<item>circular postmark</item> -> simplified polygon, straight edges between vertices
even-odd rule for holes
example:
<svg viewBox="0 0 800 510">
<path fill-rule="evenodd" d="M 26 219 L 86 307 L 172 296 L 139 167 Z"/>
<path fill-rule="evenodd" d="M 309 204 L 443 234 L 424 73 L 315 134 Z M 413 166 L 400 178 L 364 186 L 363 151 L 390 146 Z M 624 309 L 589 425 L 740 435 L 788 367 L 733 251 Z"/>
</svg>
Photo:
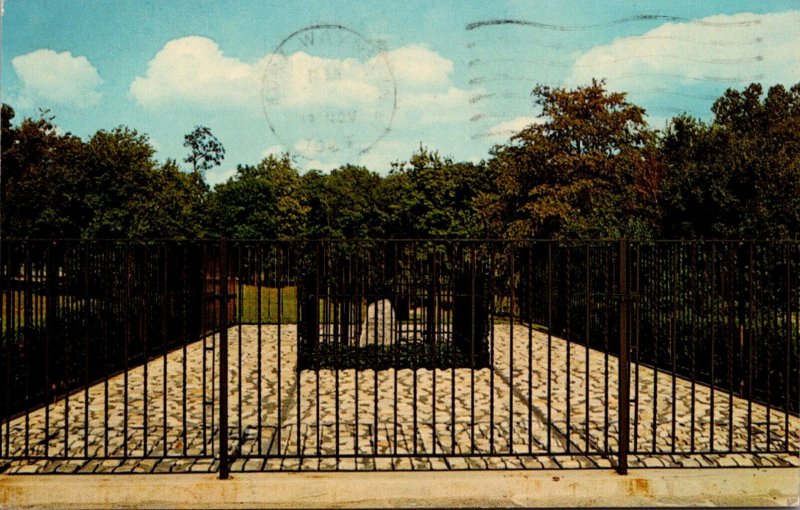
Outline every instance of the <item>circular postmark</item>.
<svg viewBox="0 0 800 510">
<path fill-rule="evenodd" d="M 311 161 L 329 164 L 355 163 L 359 156 L 366 153 L 389 132 L 396 109 L 396 88 L 394 78 L 385 52 L 356 31 L 340 25 L 315 25 L 298 30 L 283 40 L 265 61 L 262 84 L 262 98 L 265 116 L 270 130 L 290 154 Z"/>
</svg>

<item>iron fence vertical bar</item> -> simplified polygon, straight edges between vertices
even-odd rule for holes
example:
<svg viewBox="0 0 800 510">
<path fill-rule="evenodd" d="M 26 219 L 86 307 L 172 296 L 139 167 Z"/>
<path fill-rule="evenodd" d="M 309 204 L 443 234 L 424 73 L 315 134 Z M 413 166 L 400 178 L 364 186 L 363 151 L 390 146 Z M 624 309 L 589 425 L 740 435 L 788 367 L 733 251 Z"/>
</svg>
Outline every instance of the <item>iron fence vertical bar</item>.
<svg viewBox="0 0 800 510">
<path fill-rule="evenodd" d="M 461 269 L 462 262 L 463 264 L 461 249 L 462 245 L 457 242 L 450 245 L 451 268 L 450 281 L 451 324 L 455 325 L 455 303 L 458 298 L 455 293 L 463 291 L 459 283 L 455 283 L 460 280 L 458 273 Z M 450 438 L 451 444 L 450 453 L 456 454 L 456 364 L 456 356 L 462 354 L 457 351 L 455 334 L 451 336 L 451 349 L 452 353 L 451 364 L 450 421 Z"/>
<path fill-rule="evenodd" d="M 766 423 L 766 452 L 772 452 L 772 440 L 771 436 L 772 428 L 772 390 L 773 368 L 773 355 L 772 348 L 767 348 L 766 351 Z M 768 293 L 766 301 L 765 318 L 765 339 L 768 344 L 773 342 L 773 333 L 775 330 L 777 320 L 775 308 L 777 303 L 773 304 L 772 293 Z M 770 249 L 771 244 L 765 244 L 765 250 L 769 256 L 774 255 Z M 765 278 L 765 286 L 769 288 L 770 280 L 769 275 Z M 767 269 L 775 263 L 774 259 L 771 263 L 767 264 Z"/>
<path fill-rule="evenodd" d="M 367 266 L 372 267 L 372 252 L 367 245 L 361 248 L 356 243 L 347 261 L 347 273 L 344 274 L 345 267 L 342 268 L 342 288 L 338 291 L 341 308 L 340 314 L 342 315 L 341 336 L 347 346 L 350 347 L 350 330 L 349 321 L 345 322 L 349 308 L 351 293 L 355 288 L 353 265 L 354 261 L 356 265 L 356 276 L 358 272 L 358 260 L 353 260 L 365 254 L 360 251 L 366 252 Z M 354 425 L 353 452 L 356 457 L 354 466 L 358 470 L 359 435 L 358 431 L 359 425 L 359 376 L 358 372 L 361 365 L 361 352 L 357 343 L 352 362 L 354 366 L 353 375 L 355 390 L 353 394 L 353 409 Z M 378 299 L 376 295 L 374 307 L 373 318 L 375 325 L 372 332 L 375 343 L 376 352 L 378 348 Z M 365 344 L 369 345 L 369 333 L 365 337 Z M 371 280 L 370 275 L 365 275 L 367 280 Z M 367 312 L 367 323 L 369 323 L 369 312 Z"/>
<path fill-rule="evenodd" d="M 28 366 L 27 353 L 27 346 L 18 344 L 16 355 L 17 363 L 17 373 L 20 374 L 18 380 L 25 376 L 25 385 L 24 392 L 21 399 L 17 396 L 16 401 L 17 405 L 24 404 L 26 426 L 24 455 L 28 457 L 28 444 L 27 433 L 28 413 L 27 408 L 28 398 L 27 389 L 29 376 L 31 371 Z M 11 305 L 9 309 L 8 326 L 9 331 L 18 331 L 21 325 L 18 316 L 20 310 L 19 303 L 20 292 L 12 287 L 8 297 L 8 301 Z M 16 277 L 16 273 L 18 262 L 14 263 L 14 257 L 11 262 L 13 277 Z M 50 336 L 51 327 L 48 324 L 48 340 Z M 17 393 L 22 389 L 17 384 Z M 49 411 L 49 404 L 45 409 L 46 413 Z M 23 249 L 27 243 L 23 243 Z M 47 441 L 46 446 L 50 443 Z"/>
<path fill-rule="evenodd" d="M 377 347 L 374 351 L 373 364 L 373 387 L 374 391 L 373 398 L 373 439 L 372 437 L 373 446 L 372 451 L 374 456 L 378 454 L 379 428 L 379 353 Z M 354 311 L 356 318 L 354 329 L 356 332 L 357 325 L 362 322 L 361 311 L 361 302 L 368 302 L 368 288 L 361 288 L 360 296 L 356 296 Z M 397 343 L 398 326 L 396 322 L 398 317 L 396 313 L 390 317 L 390 338 L 389 345 L 393 345 Z M 387 277 L 386 272 L 390 270 L 384 256 L 381 266 L 382 274 L 385 282 Z M 366 271 L 362 271 L 367 274 L 367 281 L 369 281 L 369 269 L 371 265 L 367 264 Z M 381 247 L 384 254 L 388 253 L 386 245 L 382 243 Z M 392 275 L 392 280 L 394 280 L 395 271 Z"/>
<path fill-rule="evenodd" d="M 181 434 L 182 453 L 185 457 L 188 453 L 187 400 L 188 348 L 190 332 L 188 321 L 189 317 L 189 310 L 187 302 L 189 298 L 189 290 L 187 274 L 187 268 L 190 262 L 190 244 L 183 244 L 181 252 L 182 257 L 181 272 L 181 322 L 182 344 L 182 367 L 181 380 L 182 394 L 181 411 L 182 421 Z M 202 302 L 199 310 L 202 312 Z"/>
<path fill-rule="evenodd" d="M 168 428 L 168 405 L 167 401 L 168 391 L 168 369 L 167 308 L 174 302 L 170 297 L 168 274 L 168 250 L 171 246 L 161 243 L 161 274 L 159 279 L 161 286 L 161 304 L 159 312 L 160 332 L 162 343 L 161 347 L 162 351 L 162 369 L 163 373 L 162 384 L 162 431 L 163 453 L 164 458 L 168 455 L 168 436 L 167 432 Z"/>
<path fill-rule="evenodd" d="M 243 417 L 242 400 L 243 396 L 242 373 L 242 358 L 243 354 L 242 347 L 242 331 L 244 294 L 243 289 L 242 251 L 242 242 L 236 242 L 236 270 L 235 283 L 237 294 L 235 299 L 237 335 L 237 381 L 237 407 L 238 411 L 237 422 L 237 437 L 241 445 L 244 441 L 243 434 Z"/>
<path fill-rule="evenodd" d="M 66 338 L 64 342 L 63 373 L 60 388 L 64 393 L 64 446 L 64 457 L 70 456 L 70 390 L 71 382 L 70 377 L 72 370 L 70 364 L 75 363 L 76 380 L 78 376 L 78 372 L 80 365 L 80 359 L 78 349 L 78 338 L 80 333 L 76 331 L 70 331 L 70 336 Z M 72 251 L 65 250 L 64 269 L 65 283 L 64 298 L 68 324 L 72 325 L 78 323 L 76 319 L 79 312 L 77 299 L 81 289 L 79 285 L 80 279 L 79 269 L 80 243 L 78 242 L 72 245 Z M 74 350 L 75 360 L 69 359 Z M 74 395 L 77 399 L 78 392 Z M 75 338 L 71 338 L 74 333 Z"/>
<path fill-rule="evenodd" d="M 678 312 L 677 308 L 678 296 L 678 276 L 679 264 L 678 259 L 679 255 L 680 243 L 672 244 L 673 250 L 672 257 L 672 287 L 671 291 L 672 297 L 672 308 L 670 316 L 670 329 L 671 371 L 672 371 L 671 384 L 671 452 L 675 454 L 676 444 L 676 426 L 677 404 L 676 399 L 677 369 L 676 364 L 677 360 L 676 345 L 676 341 L 677 334 L 676 330 L 678 322 L 677 317 Z"/>
<path fill-rule="evenodd" d="M 128 371 L 129 359 L 130 333 L 130 287 L 131 265 L 130 246 L 126 242 L 124 252 L 125 261 L 124 294 L 124 349 L 124 370 L 123 383 L 124 387 L 123 392 L 123 457 L 128 458 L 128 404 L 129 398 L 128 389 L 129 375 Z"/>
<path fill-rule="evenodd" d="M 334 242 L 323 244 L 325 253 L 329 253 L 324 268 L 326 272 L 325 289 L 325 304 L 326 312 L 330 306 L 329 316 L 331 320 L 326 320 L 326 329 L 329 323 L 332 323 L 332 329 L 326 330 L 332 333 L 325 340 L 333 339 L 334 351 L 334 374 L 335 390 L 334 394 L 335 444 L 336 470 L 340 470 L 341 456 L 341 421 L 340 417 L 341 405 L 341 396 L 340 365 L 342 354 L 340 337 L 338 333 L 339 329 L 339 309 L 337 301 L 339 285 L 343 279 L 344 269 L 341 260 L 342 256 Z"/>
<path fill-rule="evenodd" d="M 687 337 L 686 328 L 690 321 L 689 310 L 689 282 L 690 243 L 682 242 L 680 245 L 680 255 L 679 264 L 681 277 L 679 281 L 679 320 L 681 335 L 680 334 L 681 354 L 683 357 L 683 363 L 681 367 L 681 374 L 685 377 L 689 377 L 691 359 L 686 360 L 690 357 L 691 343 L 694 338 Z M 683 420 L 681 420 L 682 427 L 687 427 Z M 681 444 L 681 451 L 685 453 L 685 448 Z M 690 338 L 688 343 L 687 338 Z"/>
<path fill-rule="evenodd" d="M 208 453 L 207 401 L 207 356 L 209 336 L 207 334 L 211 305 L 205 300 L 210 297 L 207 287 L 210 270 L 205 242 L 200 250 L 200 292 L 199 301 L 201 310 L 200 317 L 200 335 L 203 340 L 202 361 L 202 381 L 201 385 L 202 391 L 202 416 L 203 454 L 205 457 Z"/>
<path fill-rule="evenodd" d="M 405 306 L 411 307 L 411 298 L 410 283 L 411 279 L 410 272 L 410 265 L 408 262 L 408 251 L 406 245 L 400 245 L 400 253 L 398 256 L 398 241 L 392 242 L 395 262 L 395 274 L 401 274 L 400 281 L 400 294 L 405 297 Z M 398 451 L 398 371 L 397 367 L 398 351 L 395 347 L 393 357 L 396 369 L 392 370 L 393 380 L 393 436 L 393 448 L 395 457 Z M 403 257 L 403 264 L 398 263 L 399 257 Z M 408 324 L 406 327 L 406 336 L 408 333 Z M 402 270 L 402 274 L 397 272 Z M 398 337 L 398 345 L 400 339 Z M 406 316 L 407 319 L 411 317 Z"/>
<path fill-rule="evenodd" d="M 631 355 L 635 364 L 633 389 L 634 393 L 633 402 L 634 402 L 633 425 L 633 450 L 638 451 L 639 410 L 640 369 L 640 350 L 639 346 L 640 334 L 640 329 L 641 297 L 636 303 L 636 315 L 635 340 L 633 344 L 635 347 L 635 355 Z M 638 296 L 641 296 L 641 243 L 636 243 L 636 291 Z"/>
<path fill-rule="evenodd" d="M 414 442 L 413 451 L 415 456 L 417 452 L 417 367 L 419 364 L 419 357 L 418 350 L 414 348 L 414 355 L 412 356 L 411 367 L 413 379 L 413 384 L 412 393 L 413 397 L 411 402 L 413 413 L 412 434 L 412 438 Z M 420 259 L 416 266 L 419 272 L 421 282 L 425 282 L 425 265 L 419 256 L 419 246 L 415 241 L 413 244 L 414 259 Z M 430 316 L 430 312 L 428 304 L 428 297 L 427 292 L 428 286 L 422 283 L 423 288 L 421 291 L 424 297 L 423 300 L 425 304 L 425 315 L 426 327 Z M 414 345 L 418 342 L 416 327 L 414 333 Z"/>
<path fill-rule="evenodd" d="M 33 318 L 31 298 L 31 278 L 30 243 L 26 242 L 24 245 L 23 272 L 24 270 L 23 281 L 23 288 L 18 293 L 22 300 L 22 311 L 21 320 L 17 325 L 29 329 L 32 325 Z M 35 392 L 34 402 L 38 402 L 38 383 Z"/>
<path fill-rule="evenodd" d="M 691 390 L 690 427 L 690 452 L 695 453 L 696 413 L 696 361 L 697 329 L 696 324 L 698 312 L 697 305 L 697 295 L 698 291 L 697 284 L 697 244 L 692 241 L 691 248 L 691 274 L 690 278 L 691 282 L 690 288 L 691 290 L 690 318 L 691 338 Z"/>
<path fill-rule="evenodd" d="M 784 450 L 789 452 L 789 427 L 790 401 L 791 360 L 791 343 L 792 337 L 791 324 L 792 320 L 791 305 L 791 243 L 786 243 L 786 305 L 785 316 L 784 320 L 786 324 L 786 364 L 785 368 L 786 372 L 784 386 L 785 384 L 784 423 Z"/>
<path fill-rule="evenodd" d="M 105 456 L 108 456 L 109 442 L 109 388 L 108 341 L 103 341 L 103 411 L 103 451 Z M 116 286 L 110 278 L 107 284 L 104 280 L 102 286 L 104 298 L 102 308 L 103 312 L 100 319 L 100 327 L 103 332 L 109 331 L 108 325 L 110 312 L 114 311 L 116 304 Z M 109 271 L 113 260 L 113 245 L 109 243 L 103 250 L 101 257 L 101 270 Z M 111 302 L 105 301 L 109 298 Z"/>
<path fill-rule="evenodd" d="M 604 252 L 606 255 L 604 262 L 604 283 L 606 298 L 606 311 L 604 315 L 603 328 L 604 376 L 603 380 L 604 390 L 604 452 L 609 453 L 610 403 L 609 381 L 610 377 L 609 356 L 610 353 L 609 340 L 612 331 L 611 326 L 612 309 L 613 305 L 609 305 L 612 301 L 614 281 L 614 274 L 613 245 L 609 246 L 605 246 Z"/>
<path fill-rule="evenodd" d="M 418 389 L 417 369 L 419 360 L 418 349 L 415 348 L 414 353 L 411 358 L 413 382 L 412 395 L 412 399 L 413 421 L 412 426 L 413 454 L 417 454 L 418 411 L 417 409 Z M 425 320 L 427 321 L 429 317 L 427 302 L 428 302 L 425 269 L 425 267 L 419 252 L 417 243 L 413 241 L 412 248 L 413 258 L 412 263 L 416 270 L 420 280 L 418 292 L 421 294 L 422 301 L 425 305 Z M 419 342 L 418 333 L 417 321 L 415 316 L 414 344 L 416 348 Z"/>
<path fill-rule="evenodd" d="M 354 243 L 347 265 L 347 273 L 344 279 L 344 284 L 341 294 L 341 335 L 348 348 L 355 347 L 353 357 L 353 374 L 355 386 L 354 425 L 354 468 L 358 470 L 360 451 L 364 444 L 360 440 L 360 426 L 369 424 L 362 423 L 359 402 L 361 390 L 360 375 L 360 367 L 369 368 L 370 358 L 358 348 L 358 337 L 353 337 L 352 330 L 355 321 L 354 308 L 359 290 L 359 285 L 364 286 L 364 278 L 371 279 L 369 275 L 364 275 L 360 270 L 360 259 L 366 255 L 368 262 L 368 267 L 372 267 L 373 256 L 378 257 L 369 243 Z M 378 348 L 378 327 L 376 318 L 375 339 L 375 348 Z M 378 317 L 378 300 L 375 304 L 375 316 Z M 381 314 L 385 314 L 385 307 L 381 304 Z M 368 398 L 369 393 L 365 390 L 364 400 Z M 385 326 L 380 330 L 385 334 Z M 377 259 L 374 264 L 379 264 Z M 366 402 L 365 407 L 370 403 Z"/>
<path fill-rule="evenodd" d="M 275 284 L 276 300 L 277 342 L 276 353 L 277 399 L 277 429 L 276 434 L 277 450 L 279 454 L 283 452 L 282 443 L 283 414 L 282 411 L 283 400 L 282 391 L 282 358 L 281 354 L 282 348 L 282 322 L 281 318 L 282 312 L 282 283 L 281 279 L 282 259 L 282 252 L 280 244 L 273 244 L 272 255 L 274 259 L 274 269 L 273 280 Z"/>
<path fill-rule="evenodd" d="M 619 427 L 618 454 L 619 458 L 617 472 L 622 475 L 627 474 L 628 466 L 628 453 L 630 429 L 629 416 L 629 389 L 628 327 L 630 312 L 628 280 L 628 240 L 620 240 L 619 247 L 619 291 L 621 298 L 619 309 L 619 324 L 620 328 L 619 337 L 618 390 L 618 406 Z"/>
<path fill-rule="evenodd" d="M 10 243 L 4 243 L 0 249 L 0 260 L 4 286 L 3 288 L 5 297 L 5 315 L 3 318 L 3 326 L 11 339 L 14 332 L 8 322 L 11 316 L 11 298 L 12 294 L 11 277 L 11 263 L 10 256 L 2 257 L 3 253 L 10 253 Z M 12 413 L 11 394 L 11 361 L 10 357 L 11 351 L 10 344 L 6 344 L 5 351 L 5 369 L 4 413 L 5 421 L 4 448 L 0 448 L 6 456 L 10 455 L 10 417 Z M 0 432 L 2 432 L 2 425 L 0 422 Z"/>
<path fill-rule="evenodd" d="M 754 245 L 751 241 L 749 244 L 749 264 L 748 271 L 749 275 L 748 290 L 748 311 L 747 315 L 748 329 L 748 367 L 747 371 L 748 377 L 748 401 L 747 424 L 747 451 L 752 452 L 752 409 L 753 387 L 753 380 L 752 376 L 753 370 L 753 350 L 755 321 L 753 268 L 754 258 L 753 254 L 754 250 Z"/>
<path fill-rule="evenodd" d="M 89 458 L 89 393 L 90 371 L 90 311 L 89 286 L 90 256 L 89 243 L 84 240 L 83 261 L 83 280 L 84 334 L 85 347 L 84 354 L 84 455 Z"/>
<path fill-rule="evenodd" d="M 714 452 L 715 418 L 714 402 L 715 398 L 715 360 L 716 326 L 717 319 L 716 298 L 716 245 L 712 243 L 711 256 L 711 270 L 709 274 L 710 280 L 710 302 L 709 311 L 711 315 L 711 335 L 710 358 L 710 430 L 709 435 L 710 451 Z"/>
<path fill-rule="evenodd" d="M 256 349 L 257 377 L 256 381 L 257 397 L 257 443 L 258 451 L 260 455 L 264 454 L 263 450 L 262 403 L 262 384 L 263 382 L 262 373 L 262 290 L 261 285 L 262 281 L 263 259 L 263 244 L 257 246 L 253 258 L 254 259 L 256 292 L 256 320 L 257 324 L 256 337 L 257 344 Z"/>
<path fill-rule="evenodd" d="M 298 335 L 299 323 L 301 315 L 300 310 L 300 295 L 299 291 L 300 279 L 300 261 L 294 243 L 289 243 L 287 247 L 289 274 L 289 284 L 294 283 L 295 295 L 295 334 Z M 299 466 L 301 469 L 303 462 L 302 456 L 304 448 L 301 442 L 301 423 L 302 419 L 301 412 L 301 398 L 302 392 L 301 388 L 302 376 L 302 371 L 296 366 L 294 371 L 297 383 L 296 396 L 296 405 L 297 427 L 296 433 L 297 449 L 298 453 L 301 457 Z M 240 333 L 239 376 L 241 382 L 241 328 Z M 294 260 L 294 279 L 291 275 L 292 260 Z M 240 386 L 239 393 L 241 402 L 241 395 L 242 391 L 240 382 Z M 240 403 L 240 422 L 242 412 Z M 240 291 L 239 297 L 240 301 L 242 295 Z M 296 356 L 300 356 L 299 351 Z M 294 252 L 294 258 L 291 257 Z M 296 357 L 296 363 L 299 361 Z M 241 281 L 241 273 L 239 277 Z"/>
<path fill-rule="evenodd" d="M 658 403 L 659 375 L 661 371 L 659 368 L 659 352 L 660 342 L 663 326 L 663 312 L 662 301 L 665 290 L 665 280 L 662 268 L 662 264 L 658 263 L 663 260 L 663 243 L 654 246 L 653 274 L 657 280 L 655 285 L 653 298 L 654 304 L 653 317 L 654 321 L 654 333 L 651 339 L 654 357 L 653 364 L 653 399 L 651 425 L 652 436 L 651 447 L 651 452 L 656 453 L 658 431 Z"/>
<path fill-rule="evenodd" d="M 797 311 L 794 315 L 794 336 L 800 344 L 800 287 L 800 278 L 797 276 L 800 271 L 795 270 L 795 280 L 793 283 L 793 288 L 797 297 L 795 303 L 797 307 Z M 799 345 L 797 351 L 794 357 L 793 362 L 797 363 L 798 373 L 794 380 L 800 387 L 800 347 Z M 796 391 L 793 403 L 796 410 L 800 410 L 800 396 Z M 799 251 L 797 249 L 800 245 L 796 244 L 793 244 L 795 251 Z M 797 263 L 797 258 L 794 259 L 796 265 Z M 792 321 L 791 314 L 789 320 Z M 791 306 L 790 308 L 790 315 L 791 313 Z"/>
<path fill-rule="evenodd" d="M 4 369 L 1 373 L 4 384 L 2 407 L 0 407 L 0 458 L 9 455 L 8 442 L 8 436 L 11 412 L 11 407 L 8 401 L 10 393 L 8 388 L 10 380 L 9 373 L 10 363 L 8 363 L 8 355 L 10 351 L 10 342 L 6 345 L 0 344 L 0 355 L 4 354 L 3 359 L 0 363 L 4 363 Z M 5 331 L 9 335 L 14 333 L 8 329 L 7 320 L 8 316 L 5 312 L 10 296 L 11 289 L 9 276 L 5 259 L 3 255 L 8 250 L 8 244 L 0 241 L 0 331 Z"/>
<path fill-rule="evenodd" d="M 148 436 L 149 422 L 148 403 L 149 345 L 148 341 L 149 333 L 146 326 L 149 316 L 147 308 L 147 304 L 148 278 L 151 273 L 149 245 L 142 246 L 142 271 L 138 271 L 137 274 L 141 287 L 138 292 L 137 299 L 139 306 L 137 311 L 138 335 L 143 343 L 143 354 L 141 358 L 143 374 L 143 410 L 142 414 L 143 420 L 143 456 L 147 457 Z"/>
<path fill-rule="evenodd" d="M 635 299 L 633 300 L 632 319 L 635 323 L 632 327 L 633 329 L 633 338 L 629 344 L 630 346 L 629 353 L 635 348 L 635 362 L 633 354 L 629 354 L 629 358 L 635 365 L 635 371 L 633 387 L 634 417 L 635 422 L 634 429 L 634 441 L 635 443 L 638 430 L 639 399 L 640 381 L 640 349 L 641 327 L 641 301 L 642 287 L 641 282 L 642 278 L 641 271 L 641 242 L 637 242 L 635 253 L 635 272 L 633 273 L 635 280 Z M 630 371 L 630 362 L 627 369 Z"/>
<path fill-rule="evenodd" d="M 728 394 L 728 451 L 733 451 L 733 434 L 734 412 L 733 398 L 734 390 L 734 378 L 733 339 L 735 328 L 735 313 L 736 289 L 734 276 L 738 263 L 738 245 L 732 243 L 729 254 L 728 275 L 728 289 L 727 318 L 728 322 L 727 335 L 727 372 Z"/>
<path fill-rule="evenodd" d="M 533 258 L 533 251 L 536 245 L 527 243 L 527 288 L 524 294 L 526 301 L 527 299 L 526 308 L 528 326 L 527 373 L 528 373 L 527 382 L 528 395 L 527 404 L 528 438 L 527 436 L 528 450 L 528 454 L 532 454 L 533 444 L 533 412 L 532 414 L 533 401 L 532 397 L 533 391 L 533 336 L 534 316 L 533 305 L 534 301 L 533 292 L 534 267 Z"/>
<path fill-rule="evenodd" d="M 217 288 L 220 276 L 220 259 L 219 244 L 209 243 L 210 258 L 209 263 L 209 269 L 211 277 L 208 286 L 210 312 L 211 320 L 208 324 L 211 342 L 211 346 L 209 364 L 210 368 L 208 393 L 209 397 L 210 425 L 211 434 L 210 443 L 210 456 L 215 457 L 218 444 L 214 441 L 215 431 L 218 425 L 218 417 L 215 411 L 215 405 L 218 371 L 217 351 L 219 338 L 217 333 L 220 323 L 220 311 L 221 302 Z"/>
<path fill-rule="evenodd" d="M 432 251 L 431 256 L 431 267 L 430 308 L 430 314 L 431 318 L 429 319 L 430 329 L 429 347 L 430 351 L 431 377 L 431 449 L 434 455 L 436 452 L 436 400 L 437 396 L 436 379 L 436 359 L 435 355 L 436 341 L 436 328 L 439 324 L 439 314 L 441 308 L 439 298 L 440 287 L 438 282 L 437 261 L 437 244 L 430 247 Z"/>
<path fill-rule="evenodd" d="M 226 239 L 222 239 L 219 246 L 220 252 L 220 307 L 219 321 L 220 335 L 219 358 L 219 425 L 220 429 L 219 446 L 219 479 L 229 479 L 228 432 L 228 303 L 229 299 L 228 278 L 228 243 Z"/>
<path fill-rule="evenodd" d="M 470 323 L 470 453 L 475 454 L 475 370 L 476 366 L 475 351 L 475 341 L 476 331 L 475 322 L 473 319 Z M 476 243 L 472 242 L 470 248 L 470 317 L 475 317 L 476 311 L 476 278 L 477 266 Z"/>
<path fill-rule="evenodd" d="M 322 438 L 321 433 L 322 426 L 320 414 L 320 369 L 319 362 L 320 358 L 319 349 L 319 331 L 320 325 L 319 302 L 321 268 L 320 240 L 314 243 L 314 251 L 313 290 L 312 298 L 309 301 L 311 304 L 307 313 L 308 317 L 304 317 L 306 333 L 309 338 L 309 342 L 313 347 L 314 351 L 313 360 L 315 383 L 315 416 L 316 452 L 319 457 L 321 451 L 321 442 Z M 324 303 L 325 310 L 328 306 Z"/>
<path fill-rule="evenodd" d="M 24 451 L 25 457 L 30 456 L 30 429 L 31 397 L 30 393 L 31 379 L 33 373 L 30 350 L 33 348 L 30 344 L 23 345 L 25 362 L 24 365 L 25 382 L 24 393 L 25 411 L 24 438 Z M 20 329 L 23 327 L 24 313 L 24 306 L 22 301 L 23 291 L 18 291 L 12 294 L 15 295 L 14 316 L 13 320 L 16 327 L 11 329 Z M 27 242 L 23 246 L 23 251 L 27 250 Z"/>
<path fill-rule="evenodd" d="M 494 422 L 495 406 L 495 338 L 494 329 L 496 301 L 495 303 L 496 289 L 496 284 L 495 280 L 496 270 L 496 255 L 497 247 L 489 242 L 490 270 L 489 278 L 490 286 L 489 296 L 491 297 L 491 304 L 489 308 L 489 321 L 491 325 L 489 343 L 489 361 L 490 365 L 489 370 L 490 389 L 489 390 L 490 405 L 489 416 L 489 440 L 490 446 L 489 453 L 495 454 L 494 435 L 495 420 Z M 482 340 L 483 332 L 479 332 Z"/>
<path fill-rule="evenodd" d="M 509 453 L 514 454 L 514 445 L 513 440 L 514 434 L 513 430 L 514 426 L 514 408 L 513 404 L 514 394 L 514 325 L 515 301 L 515 265 L 516 245 L 512 243 L 511 248 L 508 252 L 510 260 L 510 268 L 509 272 L 510 286 L 509 327 L 509 343 L 508 347 L 509 377 L 509 394 L 508 398 L 509 414 Z"/>
<path fill-rule="evenodd" d="M 565 449 L 568 454 L 571 450 L 571 445 L 572 429 L 571 416 L 572 412 L 571 405 L 572 390 L 571 385 L 571 374 L 572 370 L 571 363 L 571 345 L 574 339 L 571 324 L 571 318 L 572 294 L 571 290 L 572 280 L 571 276 L 572 268 L 572 246 L 567 246 L 564 269 L 565 283 L 563 304 L 565 316 L 565 323 L 564 338 L 566 341 L 566 372 L 565 377 L 566 381 L 565 396 L 566 421 L 565 428 Z"/>
<path fill-rule="evenodd" d="M 553 290 L 552 282 L 553 264 L 553 241 L 547 241 L 548 252 L 547 273 L 547 292 L 548 296 L 547 307 L 547 319 L 548 323 L 547 330 L 547 383 L 546 387 L 547 393 L 547 420 L 546 427 L 547 433 L 546 448 L 548 453 L 552 453 L 552 436 L 551 432 L 552 426 L 552 342 L 553 320 L 552 312 Z"/>
<path fill-rule="evenodd" d="M 587 454 L 590 447 L 590 411 L 589 406 L 590 384 L 590 304 L 591 306 L 590 293 L 591 280 L 590 273 L 591 269 L 590 248 L 588 241 L 585 245 L 585 286 L 584 293 L 585 315 L 585 327 L 584 331 L 585 345 L 585 371 L 584 378 L 585 382 L 584 393 L 585 433 L 585 442 L 584 449 Z"/>
<path fill-rule="evenodd" d="M 46 321 L 47 333 L 45 337 L 45 393 L 46 397 L 45 408 L 45 429 L 49 435 L 50 425 L 50 413 L 51 393 L 50 372 L 51 368 L 50 357 L 50 347 L 54 342 L 56 333 L 58 330 L 57 318 L 58 294 L 58 289 L 56 256 L 57 242 L 54 241 L 49 244 L 47 251 L 47 272 Z M 44 447 L 45 456 L 49 456 L 49 449 L 50 441 L 46 439 Z"/>
</svg>

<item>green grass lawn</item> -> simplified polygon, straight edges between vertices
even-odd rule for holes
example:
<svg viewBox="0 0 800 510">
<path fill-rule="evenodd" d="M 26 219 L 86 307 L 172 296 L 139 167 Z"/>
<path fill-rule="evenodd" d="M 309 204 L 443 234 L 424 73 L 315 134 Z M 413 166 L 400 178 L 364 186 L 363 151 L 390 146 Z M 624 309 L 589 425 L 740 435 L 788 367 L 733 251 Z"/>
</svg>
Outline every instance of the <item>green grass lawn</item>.
<svg viewBox="0 0 800 510">
<path fill-rule="evenodd" d="M 260 287 L 261 296 L 260 317 L 261 323 L 274 324 L 278 323 L 279 305 L 279 296 L 281 310 L 280 319 L 282 323 L 297 323 L 297 292 L 295 286 L 288 286 L 280 289 L 273 287 Z M 258 288 L 254 285 L 243 285 L 240 297 L 241 303 L 241 320 L 245 323 L 255 323 L 259 322 Z M 240 306 L 237 302 L 237 315 Z"/>
</svg>

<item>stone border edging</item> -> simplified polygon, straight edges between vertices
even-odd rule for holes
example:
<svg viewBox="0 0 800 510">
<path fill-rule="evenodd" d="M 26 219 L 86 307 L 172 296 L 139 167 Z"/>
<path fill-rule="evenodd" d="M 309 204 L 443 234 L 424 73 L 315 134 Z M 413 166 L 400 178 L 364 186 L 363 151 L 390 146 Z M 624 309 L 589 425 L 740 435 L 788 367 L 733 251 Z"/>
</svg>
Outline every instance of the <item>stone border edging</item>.
<svg viewBox="0 0 800 510">
<path fill-rule="evenodd" d="M 214 474 L 150 475 L 0 475 L 0 507 L 13 509 L 34 508 L 104 508 L 121 505 L 132 508 L 305 508 L 422 507 L 469 507 L 684 506 L 705 505 L 754 507 L 761 506 L 796 506 L 800 500 L 800 471 L 796 468 L 762 469 L 660 469 L 632 470 L 628 476 L 620 476 L 612 470 L 579 470 L 447 472 L 285 473 L 234 473 L 230 480 L 218 480 Z"/>
</svg>

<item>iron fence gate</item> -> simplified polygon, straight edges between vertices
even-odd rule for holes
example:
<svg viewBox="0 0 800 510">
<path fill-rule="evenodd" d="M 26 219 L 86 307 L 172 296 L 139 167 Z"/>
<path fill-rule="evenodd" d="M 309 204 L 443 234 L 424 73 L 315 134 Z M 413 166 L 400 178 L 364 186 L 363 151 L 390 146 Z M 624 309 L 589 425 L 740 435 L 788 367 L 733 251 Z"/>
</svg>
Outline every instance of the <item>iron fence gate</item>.
<svg viewBox="0 0 800 510">
<path fill-rule="evenodd" d="M 794 242 L 694 242 L 425 240 L 153 242 L 5 241 L 0 245 L 2 308 L 0 460 L 12 462 L 108 461 L 171 462 L 170 471 L 205 466 L 226 478 L 230 470 L 349 469 L 444 469 L 613 467 L 624 474 L 630 454 L 638 467 L 667 456 L 677 465 L 763 465 L 764 455 L 783 454 L 768 464 L 795 463 L 799 446 L 800 243 Z"/>
</svg>

